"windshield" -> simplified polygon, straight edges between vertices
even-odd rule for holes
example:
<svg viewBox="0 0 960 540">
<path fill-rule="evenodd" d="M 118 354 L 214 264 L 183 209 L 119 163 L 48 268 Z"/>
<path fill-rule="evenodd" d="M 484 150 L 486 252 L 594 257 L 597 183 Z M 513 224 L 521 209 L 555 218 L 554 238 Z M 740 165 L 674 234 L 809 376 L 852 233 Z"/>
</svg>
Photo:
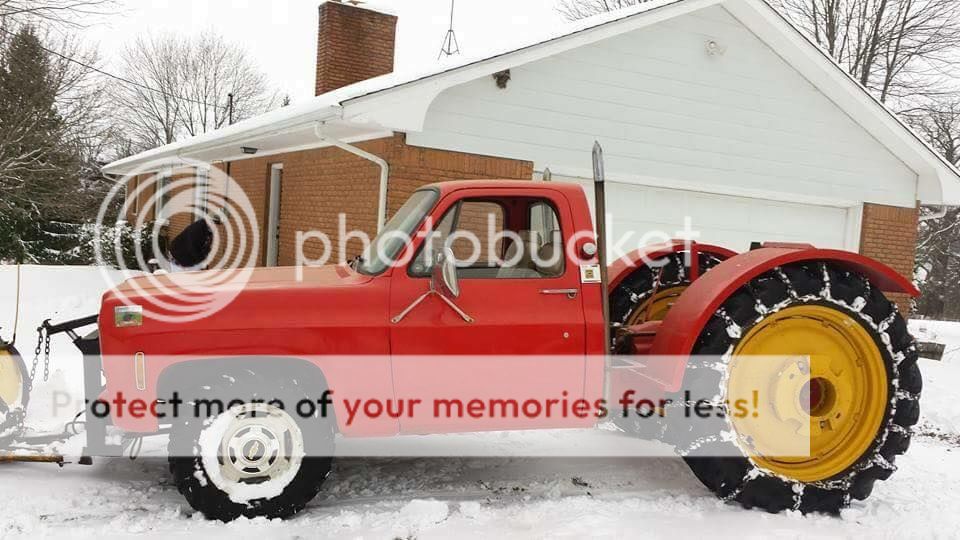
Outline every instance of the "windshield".
<svg viewBox="0 0 960 540">
<path fill-rule="evenodd" d="M 414 231 L 437 201 L 439 194 L 436 190 L 428 189 L 414 192 L 413 194 L 387 223 L 365 251 L 357 267 L 358 272 L 370 275 L 380 274 L 392 264 L 410 238 Z"/>
</svg>

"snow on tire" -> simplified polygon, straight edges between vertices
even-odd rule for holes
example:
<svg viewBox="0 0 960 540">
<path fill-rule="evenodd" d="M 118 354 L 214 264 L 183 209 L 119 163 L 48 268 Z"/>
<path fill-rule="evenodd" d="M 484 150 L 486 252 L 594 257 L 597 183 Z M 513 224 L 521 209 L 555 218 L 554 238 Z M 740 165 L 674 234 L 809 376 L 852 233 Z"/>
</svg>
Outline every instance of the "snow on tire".
<svg viewBox="0 0 960 540">
<path fill-rule="evenodd" d="M 226 374 L 200 387 L 196 395 L 189 398 L 188 409 L 204 401 L 228 404 L 229 408 L 205 418 L 186 415 L 170 434 L 169 463 L 177 487 L 191 505 L 209 519 L 229 521 L 242 517 L 288 518 L 301 511 L 319 492 L 331 469 L 334 437 L 332 419 L 319 417 L 319 408 L 310 417 L 301 417 L 296 411 L 298 402 L 310 398 L 296 379 L 271 379 L 263 377 L 250 370 L 243 370 L 239 373 Z"/>
<path fill-rule="evenodd" d="M 703 361 L 692 360 L 690 368 L 700 371 L 699 375 L 724 393 L 734 353 L 744 347 L 744 341 L 771 319 L 805 318 L 809 312 L 842 321 L 851 331 L 867 337 L 875 349 L 867 352 L 881 362 L 883 377 L 878 383 L 886 392 L 873 392 L 882 398 L 872 412 L 877 419 L 875 432 L 861 416 L 855 415 L 849 429 L 866 429 L 865 451 L 846 456 L 837 453 L 839 461 L 829 462 L 833 454 L 816 455 L 809 466 L 828 465 L 843 469 L 822 478 L 808 471 L 824 471 L 830 468 L 784 471 L 742 451 L 741 445 L 720 434 L 710 437 L 697 436 L 675 437 L 681 453 L 696 476 L 721 499 L 774 512 L 789 510 L 836 513 L 854 499 L 861 500 L 869 496 L 876 480 L 885 480 L 896 470 L 895 459 L 909 448 L 912 427 L 918 420 L 922 382 L 917 364 L 918 356 L 915 343 L 896 307 L 863 276 L 822 262 L 803 262 L 782 267 L 757 277 L 728 298 L 700 334 L 694 351 Z M 766 338 L 774 343 L 785 330 L 780 327 Z M 724 359 L 719 364 L 705 360 L 708 356 Z M 846 439 L 840 439 L 837 452 L 851 451 L 842 447 Z M 698 455 L 695 449 L 718 450 Z M 734 428 L 729 416 L 725 425 Z M 833 323 L 822 321 L 826 328 Z"/>
</svg>

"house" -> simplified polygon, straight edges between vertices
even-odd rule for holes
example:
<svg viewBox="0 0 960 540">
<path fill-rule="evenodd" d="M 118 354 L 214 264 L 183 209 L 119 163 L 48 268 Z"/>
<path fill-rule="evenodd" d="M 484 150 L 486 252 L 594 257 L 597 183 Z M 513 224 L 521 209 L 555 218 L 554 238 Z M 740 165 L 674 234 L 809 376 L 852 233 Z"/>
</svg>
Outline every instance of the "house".
<svg viewBox="0 0 960 540">
<path fill-rule="evenodd" d="M 763 0 L 653 0 L 628 9 L 573 24 L 567 32 L 470 58 L 423 73 L 392 73 L 397 17 L 358 5 L 329 1 L 320 6 L 316 79 L 317 97 L 213 132 L 111 163 L 104 172 L 115 175 L 141 174 L 126 179 L 133 188 L 156 159 L 193 159 L 225 167 L 254 203 L 263 240 L 257 259 L 263 264 L 293 265 L 296 231 L 321 230 L 336 239 L 338 213 L 347 212 L 350 226 L 372 231 L 420 185 L 444 180 L 478 178 L 539 180 L 547 167 L 554 181 L 580 182 L 590 189 L 591 148 L 595 139 L 605 146 L 608 205 L 613 233 L 680 230 L 689 215 L 702 240 L 743 251 L 755 240 L 801 242 L 856 251 L 885 262 L 905 275 L 912 275 L 919 205 L 960 205 L 960 174 Z M 188 215 L 170 219 L 174 231 L 191 221 Z"/>
</svg>

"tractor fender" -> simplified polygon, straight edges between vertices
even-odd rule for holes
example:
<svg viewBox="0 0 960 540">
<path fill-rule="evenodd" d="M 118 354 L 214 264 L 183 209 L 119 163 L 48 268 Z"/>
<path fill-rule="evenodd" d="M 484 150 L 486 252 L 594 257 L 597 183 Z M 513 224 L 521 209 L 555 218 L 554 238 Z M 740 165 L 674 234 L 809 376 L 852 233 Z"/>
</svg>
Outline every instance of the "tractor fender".
<svg viewBox="0 0 960 540">
<path fill-rule="evenodd" d="M 653 244 L 631 252 L 621 257 L 609 264 L 608 269 L 609 282 L 607 291 L 613 291 L 619 286 L 621 282 L 634 272 L 646 266 L 650 262 L 671 254 L 685 251 L 689 247 L 699 253 L 706 253 L 714 255 L 721 259 L 728 259 L 736 255 L 734 251 L 718 246 L 680 240 L 673 240 L 665 243 Z"/>
<path fill-rule="evenodd" d="M 889 267 L 875 260 L 850 252 L 836 250 L 780 246 L 758 249 L 735 256 L 721 263 L 692 283 L 673 306 L 662 323 L 652 345 L 649 355 L 673 358 L 648 364 L 648 376 L 664 385 L 666 392 L 680 391 L 689 356 L 700 334 L 715 312 L 726 300 L 746 283 L 766 272 L 784 265 L 806 261 L 823 261 L 863 275 L 879 290 L 890 293 L 904 293 L 916 297 L 920 293 L 911 282 Z"/>
</svg>

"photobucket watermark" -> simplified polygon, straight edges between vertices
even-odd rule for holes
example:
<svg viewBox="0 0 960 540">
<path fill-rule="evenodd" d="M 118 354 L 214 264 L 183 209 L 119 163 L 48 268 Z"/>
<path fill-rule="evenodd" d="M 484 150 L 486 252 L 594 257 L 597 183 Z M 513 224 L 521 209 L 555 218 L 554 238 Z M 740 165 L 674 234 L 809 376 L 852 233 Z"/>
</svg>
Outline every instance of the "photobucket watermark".
<svg viewBox="0 0 960 540">
<path fill-rule="evenodd" d="M 272 201 L 270 193 L 260 194 L 268 200 L 254 205 L 243 186 L 228 175 L 222 166 L 181 158 L 144 164 L 121 179 L 102 203 L 96 227 L 108 229 L 119 225 L 112 217 L 119 207 L 120 224 L 136 231 L 136 241 L 125 243 L 119 235 L 95 243 L 97 262 L 105 268 L 115 260 L 121 269 L 144 273 L 114 290 L 124 303 L 142 307 L 144 317 L 169 322 L 187 322 L 211 316 L 231 304 L 254 276 L 254 267 L 275 262 L 294 269 L 282 279 L 297 282 L 308 280 L 307 268 L 336 264 L 348 265 L 362 274 L 379 275 L 392 268 L 405 269 L 411 276 L 428 276 L 440 253 L 448 254 L 458 271 L 472 278 L 557 278 L 584 265 L 597 264 L 598 239 L 593 229 L 574 225 L 570 217 L 578 208 L 558 210 L 550 198 L 500 196 L 478 200 L 467 198 L 442 208 L 435 190 L 416 190 L 376 235 L 354 214 L 338 212 L 336 230 L 291 226 L 279 201 Z M 652 245 L 681 242 L 669 251 L 683 256 L 686 268 L 692 264 L 693 243 L 701 237 L 690 216 L 675 230 L 631 230 L 617 225 L 628 221 L 608 213 L 609 231 L 605 240 L 607 263 L 660 269 L 672 261 Z M 306 221 L 299 215 L 297 225 Z M 584 198 L 581 210 L 588 208 Z"/>
<path fill-rule="evenodd" d="M 598 241 L 592 230 L 575 231 L 564 238 L 562 230 L 540 232 L 527 229 L 504 229 L 497 215 L 486 215 L 484 228 L 460 229 L 452 230 L 441 223 L 436 225 L 432 216 L 425 217 L 423 226 L 411 234 L 402 230 L 388 229 L 377 235 L 371 235 L 367 231 L 350 228 L 350 216 L 344 212 L 337 215 L 337 230 L 334 236 L 318 230 L 297 230 L 294 237 L 296 280 L 304 280 L 304 268 L 357 262 L 379 268 L 408 268 L 413 264 L 414 273 L 424 272 L 439 253 L 452 253 L 456 267 L 508 269 L 525 268 L 549 277 L 550 269 L 560 268 L 567 260 L 582 263 L 593 257 L 583 253 L 582 245 Z M 621 260 L 627 263 L 646 266 L 656 269 L 669 263 L 658 251 L 644 249 L 650 246 L 682 241 L 686 244 L 680 251 L 687 266 L 691 265 L 692 245 L 701 234 L 694 228 L 691 217 L 686 217 L 682 228 L 670 233 L 658 230 L 639 232 L 627 231 L 619 235 L 610 232 L 606 241 L 608 264 Z M 608 213 L 608 220 L 613 221 L 615 216 Z M 357 250 L 362 254 L 351 257 Z"/>
<path fill-rule="evenodd" d="M 219 167 L 200 161 L 179 158 L 147 162 L 129 173 L 114 185 L 100 206 L 95 227 L 100 231 L 124 227 L 135 232 L 132 242 L 119 234 L 95 236 L 94 247 L 96 260 L 108 283 L 107 269 L 114 264 L 122 270 L 143 272 L 141 276 L 127 281 L 113 291 L 123 303 L 139 305 L 146 317 L 167 322 L 187 322 L 206 318 L 218 312 L 231 303 L 249 280 L 258 259 L 260 239 L 257 214 L 244 189 Z M 169 232 L 176 223 L 183 226 L 195 224 L 211 233 L 188 267 L 171 256 Z M 211 272 L 180 272 L 176 270 L 215 270 Z"/>
</svg>

